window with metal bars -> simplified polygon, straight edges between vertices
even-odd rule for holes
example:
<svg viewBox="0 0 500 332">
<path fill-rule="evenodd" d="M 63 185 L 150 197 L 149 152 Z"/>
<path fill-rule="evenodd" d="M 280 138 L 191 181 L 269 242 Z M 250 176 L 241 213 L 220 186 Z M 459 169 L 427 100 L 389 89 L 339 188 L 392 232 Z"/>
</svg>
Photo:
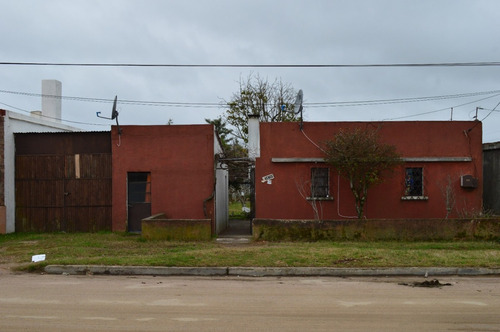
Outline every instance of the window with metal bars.
<svg viewBox="0 0 500 332">
<path fill-rule="evenodd" d="M 311 199 L 322 198 L 330 198 L 329 189 L 329 168 L 311 168 Z"/>
<path fill-rule="evenodd" d="M 419 167 L 414 168 L 406 168 L 405 173 L 405 191 L 404 195 L 407 196 L 421 197 L 424 193 L 423 182 L 423 168 Z"/>
</svg>

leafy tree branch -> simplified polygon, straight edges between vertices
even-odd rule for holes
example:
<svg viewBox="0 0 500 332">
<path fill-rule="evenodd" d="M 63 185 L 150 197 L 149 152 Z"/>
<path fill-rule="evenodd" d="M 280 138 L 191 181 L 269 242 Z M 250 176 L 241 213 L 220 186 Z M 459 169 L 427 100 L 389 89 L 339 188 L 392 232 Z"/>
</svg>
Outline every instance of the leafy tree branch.
<svg viewBox="0 0 500 332">
<path fill-rule="evenodd" d="M 339 173 L 343 177 L 349 181 L 350 188 L 355 198 L 355 206 L 358 218 L 364 217 L 364 210 L 367 199 L 368 189 L 374 185 L 383 181 L 383 176 L 386 171 L 390 171 L 402 163 L 401 157 L 397 152 L 395 147 L 391 145 L 379 143 L 376 131 L 369 129 L 362 130 L 358 128 L 350 131 L 344 130 L 339 131 L 333 138 L 325 143 L 325 158 L 326 162 L 334 167 Z"/>
</svg>

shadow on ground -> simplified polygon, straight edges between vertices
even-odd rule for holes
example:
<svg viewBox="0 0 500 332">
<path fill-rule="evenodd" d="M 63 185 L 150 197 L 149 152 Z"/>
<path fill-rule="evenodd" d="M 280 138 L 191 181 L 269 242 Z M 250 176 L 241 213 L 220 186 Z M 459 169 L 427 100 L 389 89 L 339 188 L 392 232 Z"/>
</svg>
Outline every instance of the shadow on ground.
<svg viewBox="0 0 500 332">
<path fill-rule="evenodd" d="M 251 224 L 251 220 L 247 220 L 236 219 L 232 220 L 229 220 L 229 224 L 227 229 L 220 234 L 219 237 L 245 236 L 251 236 L 252 234 Z"/>
<path fill-rule="evenodd" d="M 229 220 L 228 228 L 219 234 L 217 238 L 217 242 L 225 244 L 245 244 L 251 242 L 252 235 L 251 220 L 232 219 L 234 220 Z"/>
</svg>

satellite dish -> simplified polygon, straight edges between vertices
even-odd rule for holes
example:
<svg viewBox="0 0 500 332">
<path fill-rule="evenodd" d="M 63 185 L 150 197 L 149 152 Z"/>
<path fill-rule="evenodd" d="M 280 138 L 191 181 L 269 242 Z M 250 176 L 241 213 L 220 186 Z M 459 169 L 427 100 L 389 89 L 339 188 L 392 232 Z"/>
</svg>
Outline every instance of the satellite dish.
<svg viewBox="0 0 500 332">
<path fill-rule="evenodd" d="M 303 100 L 303 91 L 300 89 L 298 92 L 294 106 L 294 113 L 297 114 L 303 110 L 303 104 L 302 106 Z"/>
<path fill-rule="evenodd" d="M 118 129 L 118 133 L 120 136 L 122 132 L 118 122 L 118 116 L 119 114 L 116 108 L 117 108 L 117 96 L 115 96 L 113 104 L 112 112 L 111 113 L 111 117 L 105 117 L 100 115 L 101 112 L 96 112 L 97 117 L 111 120 L 115 120 L 116 118 L 116 122 Z"/>
<path fill-rule="evenodd" d="M 300 114 L 300 130 L 304 129 L 303 128 L 303 93 L 302 89 L 300 89 L 297 94 L 294 106 L 294 108 L 292 113 L 297 114 L 301 113 Z"/>
<path fill-rule="evenodd" d="M 117 97 L 116 95 L 114 101 L 113 105 L 111 119 L 115 119 L 118 115 L 118 113 L 116 109 L 117 101 Z"/>
<path fill-rule="evenodd" d="M 106 117 L 99 115 L 102 113 L 100 112 L 96 112 L 97 117 L 105 119 L 113 120 L 118 117 L 118 111 L 116 110 L 117 102 L 117 97 L 116 95 L 114 99 L 113 106 L 111 116 L 112 117 Z"/>
<path fill-rule="evenodd" d="M 295 114 L 298 114 L 302 111 L 303 107 L 302 105 L 303 101 L 303 91 L 300 89 L 297 94 L 293 110 L 291 110 L 287 109 L 285 105 L 282 105 L 281 108 L 282 111 Z"/>
</svg>

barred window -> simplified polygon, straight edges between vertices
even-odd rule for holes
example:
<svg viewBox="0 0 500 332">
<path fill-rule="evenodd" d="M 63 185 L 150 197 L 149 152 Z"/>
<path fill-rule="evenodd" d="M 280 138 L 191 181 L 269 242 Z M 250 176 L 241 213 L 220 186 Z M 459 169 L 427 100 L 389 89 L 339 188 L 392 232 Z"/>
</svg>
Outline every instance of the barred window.
<svg viewBox="0 0 500 332">
<path fill-rule="evenodd" d="M 423 188 L 423 168 L 406 168 L 405 173 L 405 196 L 423 196 L 424 193 Z"/>
<path fill-rule="evenodd" d="M 324 198 L 329 197 L 329 168 L 311 168 L 311 198 Z"/>
</svg>

